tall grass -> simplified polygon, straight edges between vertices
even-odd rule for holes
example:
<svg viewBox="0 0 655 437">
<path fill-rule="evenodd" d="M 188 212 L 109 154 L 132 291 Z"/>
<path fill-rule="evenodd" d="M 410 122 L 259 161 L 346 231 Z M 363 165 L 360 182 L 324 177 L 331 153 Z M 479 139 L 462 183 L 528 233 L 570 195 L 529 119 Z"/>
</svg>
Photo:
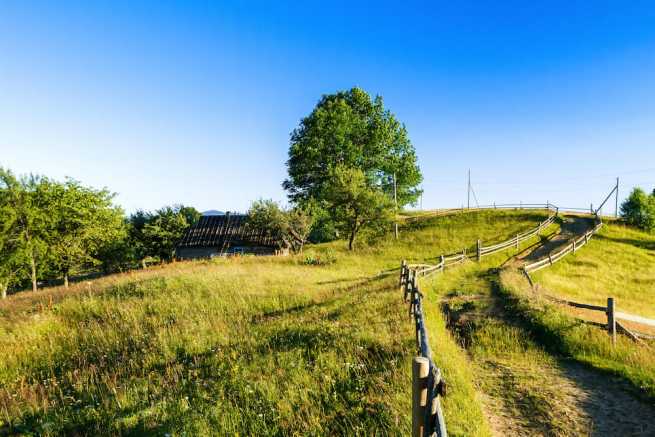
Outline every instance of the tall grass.
<svg viewBox="0 0 655 437">
<path fill-rule="evenodd" d="M 523 276 L 516 271 L 506 270 L 500 274 L 500 290 L 510 303 L 513 310 L 529 328 L 540 343 L 551 350 L 607 373 L 619 376 L 631 384 L 637 391 L 650 398 L 655 400 L 655 351 L 650 347 L 635 343 L 626 337 L 618 335 L 615 347 L 612 345 L 606 331 L 596 326 L 591 326 L 573 318 L 565 313 L 558 307 L 545 301 L 539 294 L 532 291 Z"/>
<path fill-rule="evenodd" d="M 118 276 L 76 286 L 70 293 L 57 289 L 11 297 L 0 304 L 0 387 L 0 433 L 71 434 L 232 434 L 259 435 L 408 434 L 410 425 L 410 367 L 414 349 L 414 333 L 397 288 L 397 268 L 402 258 L 423 262 L 470 245 L 478 238 L 488 241 L 499 241 L 533 226 L 545 216 L 536 212 L 488 212 L 437 218 L 401 229 L 401 239 L 379 241 L 351 254 L 344 250 L 342 241 L 311 248 L 317 255 L 329 251 L 336 262 L 328 265 L 305 265 L 305 255 L 285 258 L 242 258 L 176 264 L 139 273 Z M 469 435 L 469 429 L 485 429 L 461 353 L 450 339 L 434 346 L 444 364 L 446 379 L 452 378 L 454 395 L 445 403 L 447 416 L 454 425 L 452 435 Z M 436 317 L 428 317 L 435 343 L 447 337 L 442 320 Z M 457 407 L 471 403 L 464 411 Z"/>
<path fill-rule="evenodd" d="M 553 294 L 576 301 L 601 305 L 605 305 L 607 297 L 615 297 L 618 310 L 655 318 L 655 236 L 624 225 L 611 223 L 603 226 L 598 234 L 582 249 L 550 267 L 534 274 L 533 279 Z"/>
</svg>

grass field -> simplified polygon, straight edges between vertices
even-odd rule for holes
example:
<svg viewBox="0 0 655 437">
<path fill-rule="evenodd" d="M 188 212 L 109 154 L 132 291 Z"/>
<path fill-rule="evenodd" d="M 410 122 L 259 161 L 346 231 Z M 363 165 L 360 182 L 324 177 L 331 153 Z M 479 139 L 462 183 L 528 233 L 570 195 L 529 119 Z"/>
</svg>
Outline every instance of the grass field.
<svg viewBox="0 0 655 437">
<path fill-rule="evenodd" d="M 584 364 L 609 374 L 617 375 L 630 383 L 635 391 L 648 397 L 651 403 L 655 398 L 655 350 L 650 346 L 638 344 L 622 335 L 617 336 L 617 343 L 613 347 L 605 329 L 581 322 L 567 313 L 566 308 L 550 303 L 537 293 L 532 291 L 524 277 L 516 271 L 508 270 L 500 274 L 502 294 L 511 302 L 511 309 L 529 329 L 534 338 L 550 350 L 563 356 L 572 358 Z"/>
<path fill-rule="evenodd" d="M 605 305 L 607 297 L 614 297 L 618 310 L 655 319 L 655 236 L 623 225 L 610 223 L 605 225 L 583 250 L 578 251 L 575 255 L 568 256 L 550 268 L 544 269 L 532 275 L 535 282 L 547 289 L 549 293 L 578 302 Z"/>
<path fill-rule="evenodd" d="M 273 435 L 378 434 L 407 435 L 410 427 L 410 365 L 414 350 L 414 332 L 397 288 L 397 268 L 402 257 L 414 262 L 436 260 L 441 253 L 470 248 L 478 237 L 492 244 L 536 225 L 545 215 L 535 212 L 483 212 L 436 218 L 402 228 L 400 242 L 386 240 L 347 254 L 341 242 L 309 248 L 304 255 L 285 258 L 244 258 L 177 264 L 74 286 L 69 292 L 58 289 L 13 296 L 0 304 L 0 348 L 4 355 L 0 365 L 0 434 L 210 434 Z M 453 392 L 443 403 L 451 435 L 489 435 L 465 355 L 445 328 L 434 301 L 430 305 L 428 321 L 443 370 Z M 306 257 L 331 261 L 326 265 L 306 265 Z"/>
</svg>

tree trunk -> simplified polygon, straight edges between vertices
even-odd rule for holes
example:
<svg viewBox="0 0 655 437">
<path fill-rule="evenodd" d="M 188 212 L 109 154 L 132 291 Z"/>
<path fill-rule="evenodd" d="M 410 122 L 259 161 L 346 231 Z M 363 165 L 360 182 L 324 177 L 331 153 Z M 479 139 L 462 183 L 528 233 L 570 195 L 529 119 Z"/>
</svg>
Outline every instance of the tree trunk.
<svg viewBox="0 0 655 437">
<path fill-rule="evenodd" d="M 33 252 L 32 252 L 30 260 L 31 262 L 31 271 L 32 289 L 35 293 L 37 290 L 37 280 L 36 263 Z"/>
<path fill-rule="evenodd" d="M 145 258 L 144 259 L 143 258 L 141 262 L 142 264 L 142 268 L 145 269 L 147 268 L 147 266 Z"/>
<path fill-rule="evenodd" d="M 67 269 L 64 273 L 63 280 L 64 278 L 64 286 L 65 288 L 69 288 L 69 275 Z"/>
<path fill-rule="evenodd" d="M 349 250 L 351 250 L 352 251 L 354 247 L 355 238 L 357 230 L 356 229 L 352 229 L 349 240 Z"/>
<path fill-rule="evenodd" d="M 0 296 L 2 299 L 6 299 L 7 297 L 7 295 L 8 283 L 6 282 L 2 284 L 0 284 Z"/>
</svg>

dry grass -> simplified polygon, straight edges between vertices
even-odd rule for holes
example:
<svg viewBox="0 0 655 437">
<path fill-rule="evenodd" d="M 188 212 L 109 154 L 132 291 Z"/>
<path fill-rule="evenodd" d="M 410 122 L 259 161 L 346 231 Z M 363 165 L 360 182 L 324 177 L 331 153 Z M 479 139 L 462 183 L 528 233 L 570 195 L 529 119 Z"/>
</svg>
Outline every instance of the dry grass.
<svg viewBox="0 0 655 437">
<path fill-rule="evenodd" d="M 238 258 L 205 262 L 179 263 L 138 273 L 119 275 L 77 285 L 69 291 L 58 289 L 12 296 L 0 305 L 0 349 L 4 354 L 0 369 L 0 433 L 56 434 L 234 434 L 259 435 L 408 434 L 410 423 L 409 367 L 414 350 L 412 328 L 397 288 L 397 268 L 402 257 L 417 261 L 437 259 L 440 253 L 462 249 L 480 238 L 490 241 L 506 238 L 533 226 L 545 216 L 539 213 L 489 212 L 437 218 L 401 230 L 401 242 L 385 241 L 348 254 L 341 243 L 313 247 L 314 253 L 335 252 L 336 264 L 321 266 L 304 265 L 304 256 L 284 258 Z M 451 340 L 444 349 L 435 344 L 454 395 L 444 403 L 452 435 L 470 435 L 469 429 L 486 429 L 459 350 Z M 436 316 L 429 320 L 435 343 L 445 336 L 443 321 Z"/>
<path fill-rule="evenodd" d="M 620 224 L 611 223 L 604 226 L 598 235 L 591 239 L 590 243 L 574 255 L 569 255 L 552 267 L 540 271 L 534 274 L 533 279 L 550 293 L 560 297 L 580 302 L 602 305 L 606 304 L 607 297 L 614 297 L 618 311 L 628 312 L 655 319 L 655 236 Z"/>
</svg>

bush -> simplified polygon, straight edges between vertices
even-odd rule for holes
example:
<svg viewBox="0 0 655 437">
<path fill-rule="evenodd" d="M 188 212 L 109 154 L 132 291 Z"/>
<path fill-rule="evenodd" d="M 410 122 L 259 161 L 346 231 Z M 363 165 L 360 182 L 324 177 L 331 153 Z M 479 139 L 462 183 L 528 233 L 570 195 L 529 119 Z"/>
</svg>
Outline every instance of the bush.
<svg viewBox="0 0 655 437">
<path fill-rule="evenodd" d="M 303 264 L 308 265 L 328 265 L 336 263 L 337 260 L 336 255 L 332 249 L 328 249 L 320 253 L 313 252 L 313 251 L 306 253 Z"/>
<path fill-rule="evenodd" d="M 655 231 L 655 191 L 649 195 L 640 188 L 634 188 L 627 200 L 621 206 L 621 216 L 625 219 L 627 223 L 649 232 Z"/>
</svg>

